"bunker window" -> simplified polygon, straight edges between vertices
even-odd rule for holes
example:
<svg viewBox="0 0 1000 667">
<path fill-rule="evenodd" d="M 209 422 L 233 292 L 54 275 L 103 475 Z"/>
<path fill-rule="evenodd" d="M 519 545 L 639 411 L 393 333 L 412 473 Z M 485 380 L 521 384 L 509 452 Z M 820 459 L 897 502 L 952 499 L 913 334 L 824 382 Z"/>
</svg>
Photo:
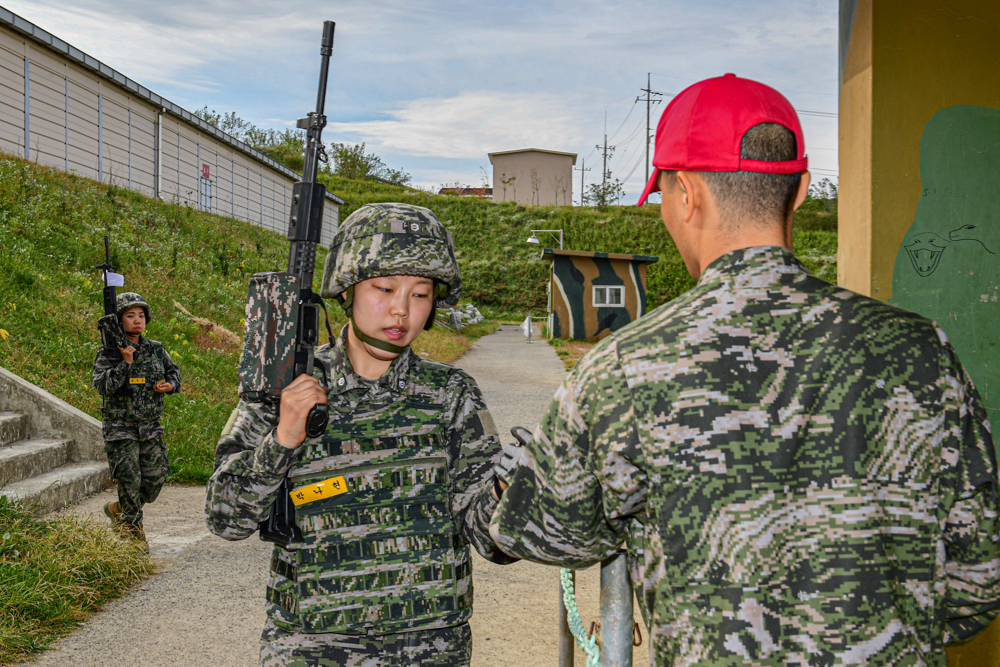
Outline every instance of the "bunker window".
<svg viewBox="0 0 1000 667">
<path fill-rule="evenodd" d="M 593 305 L 596 307 L 624 307 L 624 286 L 593 286 Z"/>
</svg>

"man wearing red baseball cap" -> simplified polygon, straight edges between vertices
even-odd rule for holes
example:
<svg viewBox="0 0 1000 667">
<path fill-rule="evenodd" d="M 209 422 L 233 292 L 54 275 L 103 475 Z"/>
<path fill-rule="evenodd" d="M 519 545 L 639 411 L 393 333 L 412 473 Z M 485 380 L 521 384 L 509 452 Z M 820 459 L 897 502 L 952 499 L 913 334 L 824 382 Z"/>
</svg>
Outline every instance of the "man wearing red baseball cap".
<svg viewBox="0 0 1000 667">
<path fill-rule="evenodd" d="M 656 130 L 655 172 L 641 197 L 661 189 L 663 220 L 697 285 L 693 289 L 601 341 L 572 371 L 519 458 L 491 524 L 491 535 L 506 553 L 522 558 L 580 569 L 611 555 L 626 542 L 632 579 L 651 636 L 650 661 L 657 665 L 946 665 L 944 645 L 970 639 L 993 619 L 1000 606 L 1000 556 L 998 470 L 985 408 L 943 331 L 928 319 L 813 278 L 791 251 L 792 212 L 806 197 L 809 183 L 803 136 L 795 111 L 779 92 L 754 81 L 727 75 L 697 83 L 680 93 L 666 109 Z"/>
</svg>

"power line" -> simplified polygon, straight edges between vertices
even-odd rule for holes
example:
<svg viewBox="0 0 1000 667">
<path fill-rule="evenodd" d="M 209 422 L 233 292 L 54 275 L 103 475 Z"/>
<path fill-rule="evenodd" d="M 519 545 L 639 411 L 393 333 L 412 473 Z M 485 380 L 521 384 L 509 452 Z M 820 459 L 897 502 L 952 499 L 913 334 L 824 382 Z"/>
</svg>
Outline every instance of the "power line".
<svg viewBox="0 0 1000 667">
<path fill-rule="evenodd" d="M 659 99 L 655 100 L 651 99 L 651 96 L 658 96 L 662 97 L 663 93 L 651 90 L 650 79 L 651 73 L 647 72 L 647 87 L 640 92 L 646 92 L 646 133 L 645 142 L 646 148 L 645 152 L 646 160 L 646 177 L 648 182 L 649 174 L 649 164 L 650 128 L 650 114 L 651 104 L 658 104 L 663 101 Z M 642 97 L 637 97 L 636 102 L 642 101 Z"/>
<path fill-rule="evenodd" d="M 616 131 L 609 136 L 612 140 L 624 126 L 630 116 L 632 112 L 635 108 L 636 104 L 639 100 L 638 99 L 633 102 L 633 106 L 630 109 L 628 113 L 622 123 Z"/>
<path fill-rule="evenodd" d="M 581 180 L 580 193 L 581 201 L 580 205 L 583 206 L 584 204 L 584 172 L 592 170 L 589 168 L 585 168 L 585 158 L 581 162 L 581 168 L 574 167 L 574 170 L 577 170 L 581 172 Z"/>
<path fill-rule="evenodd" d="M 793 90 L 789 89 L 783 89 L 783 92 L 786 92 L 800 94 L 806 94 L 830 96 L 837 96 L 837 93 L 829 93 L 814 91 Z M 693 79 L 685 77 L 680 77 L 658 73 L 651 73 L 658 76 L 680 80 L 685 81 L 689 81 L 693 83 L 699 81 L 699 79 Z"/>
<path fill-rule="evenodd" d="M 607 112 L 605 114 L 605 129 L 603 151 L 601 145 L 597 145 L 595 149 L 602 150 L 603 156 L 602 185 L 602 193 L 606 193 L 606 185 L 607 179 L 610 175 L 607 168 L 608 156 L 615 151 L 615 146 L 608 146 L 607 141 L 608 139 L 606 130 Z"/>
</svg>

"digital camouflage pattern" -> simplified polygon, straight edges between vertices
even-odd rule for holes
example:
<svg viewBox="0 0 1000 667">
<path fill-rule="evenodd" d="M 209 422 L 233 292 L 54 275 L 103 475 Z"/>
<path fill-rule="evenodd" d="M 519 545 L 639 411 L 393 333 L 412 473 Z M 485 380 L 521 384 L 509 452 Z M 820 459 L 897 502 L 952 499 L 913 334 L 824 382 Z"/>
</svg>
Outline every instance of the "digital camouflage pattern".
<svg viewBox="0 0 1000 667">
<path fill-rule="evenodd" d="M 287 273 L 272 272 L 255 274 L 250 280 L 245 313 L 246 321 L 243 350 L 239 368 L 239 396 L 250 401 L 260 401 L 268 397 L 278 397 L 282 388 L 288 386 L 294 379 L 294 352 L 299 314 L 300 289 L 297 278 Z"/>
<path fill-rule="evenodd" d="M 467 667 L 471 664 L 472 644 L 472 633 L 468 623 L 450 627 L 379 636 L 289 633 L 278 628 L 269 620 L 261 637 L 261 667 Z"/>
<path fill-rule="evenodd" d="M 104 450 L 107 455 L 111 479 L 117 480 L 118 497 L 122 513 L 120 519 L 122 523 L 138 525 L 143 521 L 143 505 L 153 502 L 159 495 L 170 469 L 167 448 L 159 434 L 149 439 L 142 440 L 132 439 L 110 440 L 105 442 Z"/>
<path fill-rule="evenodd" d="M 944 644 L 968 639 L 991 621 L 1000 605 L 997 471 L 988 419 L 977 393 L 942 331 L 928 319 L 813 278 L 790 252 L 780 247 L 759 247 L 730 252 L 708 266 L 694 289 L 602 341 L 578 364 L 559 391 L 521 459 L 490 526 L 493 537 L 511 555 L 569 567 L 585 566 L 611 554 L 624 539 L 629 550 L 631 574 L 651 635 L 651 664 L 713 667 L 753 665 L 946 665 Z"/>
<path fill-rule="evenodd" d="M 392 275 L 417 275 L 435 279 L 448 286 L 448 293 L 435 300 L 438 307 L 454 307 L 458 303 L 462 282 L 451 235 L 432 212 L 427 208 L 401 203 L 380 203 L 362 206 L 345 219 L 332 240 L 326 260 L 321 288 L 321 297 L 336 297 L 358 282 L 374 277 Z"/>
<path fill-rule="evenodd" d="M 274 626 L 292 634 L 308 630 L 339 628 L 390 636 L 400 631 L 462 625 L 471 614 L 472 585 L 469 545 L 493 562 L 512 562 L 489 538 L 489 523 L 496 502 L 492 495 L 493 466 L 500 456 L 499 440 L 475 382 L 461 370 L 421 358 L 409 349 L 398 356 L 379 380 L 370 383 L 354 373 L 345 351 L 346 327 L 332 349 L 327 345 L 317 348 L 317 357 L 331 364 L 330 423 L 327 433 L 291 451 L 280 446 L 273 437 L 277 421 L 273 407 L 241 400 L 232 424 L 216 446 L 216 470 L 207 487 L 206 518 L 210 531 L 227 539 L 244 539 L 253 533 L 273 501 L 284 476 L 290 475 L 298 486 L 343 475 L 347 491 L 311 507 L 309 503 L 296 507 L 296 518 L 304 540 L 275 547 L 268 584 L 268 615 Z M 355 574 L 365 567 L 368 576 Z"/>
<path fill-rule="evenodd" d="M 135 306 L 141 306 L 144 312 L 147 325 L 151 320 L 151 314 L 149 305 L 145 301 L 138 293 L 130 292 L 124 292 L 116 296 L 116 312 L 119 318 L 128 310 Z"/>
<path fill-rule="evenodd" d="M 141 337 L 138 343 L 130 343 L 135 349 L 132 365 L 126 363 L 118 350 L 110 351 L 102 347 L 98 349 L 93 370 L 92 384 L 103 397 L 103 434 L 105 441 L 129 439 L 147 440 L 163 433 L 159 420 L 164 408 L 164 394 L 153 391 L 153 386 L 162 379 L 171 384 L 175 395 L 181 388 L 180 371 L 160 342 Z"/>
</svg>

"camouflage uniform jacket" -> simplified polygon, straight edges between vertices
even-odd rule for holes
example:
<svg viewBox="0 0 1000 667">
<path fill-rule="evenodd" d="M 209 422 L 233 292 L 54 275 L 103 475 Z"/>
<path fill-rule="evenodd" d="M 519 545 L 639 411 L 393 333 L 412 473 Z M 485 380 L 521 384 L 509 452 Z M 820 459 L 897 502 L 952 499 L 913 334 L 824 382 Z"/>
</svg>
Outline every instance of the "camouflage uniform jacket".
<svg viewBox="0 0 1000 667">
<path fill-rule="evenodd" d="M 93 371 L 92 384 L 104 398 L 102 413 L 104 440 L 148 440 L 164 432 L 159 420 L 164 408 L 164 394 L 154 391 L 153 386 L 162 379 L 174 387 L 170 393 L 175 394 L 181 390 L 180 371 L 160 342 L 141 337 L 138 343 L 130 343 L 135 349 L 132 364 L 127 364 L 118 351 L 108 351 L 103 346 L 98 349 Z"/>
<path fill-rule="evenodd" d="M 392 436 L 406 437 L 406 424 L 393 422 L 405 417 L 406 397 L 414 393 L 434 395 L 444 429 L 443 445 L 450 491 L 448 506 L 463 552 L 470 544 L 486 559 L 503 564 L 513 560 L 496 547 L 489 535 L 489 522 L 497 502 L 492 496 L 493 476 L 492 468 L 500 455 L 500 443 L 479 390 L 472 378 L 459 369 L 423 359 L 408 349 L 396 358 L 381 379 L 370 384 L 354 373 L 344 349 L 346 328 L 333 347 L 318 347 L 316 357 L 330 362 L 330 397 L 331 427 L 353 417 L 366 422 L 393 423 Z M 211 532 L 229 540 L 244 539 L 256 531 L 258 522 L 265 516 L 285 475 L 308 475 L 312 465 L 322 466 L 323 462 L 315 457 L 341 453 L 339 443 L 333 453 L 323 436 L 308 440 L 295 450 L 284 449 L 275 439 L 276 415 L 270 406 L 242 401 L 228 431 L 224 433 L 216 448 L 215 471 L 207 486 L 206 519 Z M 286 591 L 295 594 L 284 574 L 297 563 L 295 552 L 313 545 L 293 542 L 286 548 L 275 546 L 270 577 L 268 615 L 278 626 L 288 630 L 309 625 L 308 618 L 295 619 L 294 607 L 281 600 Z M 454 625 L 466 621 L 471 612 L 471 577 L 465 589 L 470 607 L 445 624 Z M 305 515 L 301 505 L 297 521 L 325 524 L 331 521 Z M 428 376 L 443 380 L 427 387 L 419 384 Z M 337 571 L 323 573 L 323 579 L 344 574 Z M 419 627 L 437 627 L 433 622 Z M 355 542 L 365 551 L 360 538 Z M 368 514 L 359 508 L 359 516 Z"/>
<path fill-rule="evenodd" d="M 945 665 L 944 644 L 969 638 L 988 624 L 1000 606 L 997 464 L 984 405 L 942 331 L 928 319 L 815 279 L 787 249 L 759 247 L 730 252 L 707 266 L 694 289 L 603 340 L 575 368 L 560 389 L 514 473 L 490 527 L 495 539 L 507 553 L 540 562 L 578 568 L 608 556 L 625 540 L 629 551 L 631 575 L 651 636 L 651 662 L 660 665 Z"/>
</svg>

